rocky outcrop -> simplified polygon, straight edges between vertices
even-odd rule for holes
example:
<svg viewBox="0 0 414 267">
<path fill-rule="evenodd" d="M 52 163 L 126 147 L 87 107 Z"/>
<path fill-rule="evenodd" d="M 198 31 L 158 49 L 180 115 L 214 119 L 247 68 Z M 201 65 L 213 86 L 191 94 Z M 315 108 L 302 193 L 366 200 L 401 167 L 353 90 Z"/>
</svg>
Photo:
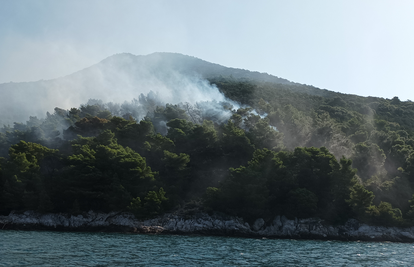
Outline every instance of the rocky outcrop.
<svg viewBox="0 0 414 267">
<path fill-rule="evenodd" d="M 56 214 L 52 213 L 47 214 L 43 214 L 32 211 L 27 211 L 23 213 L 12 212 L 7 216 L 0 216 L 0 229 L 45 229 L 89 231 L 98 230 L 106 230 L 111 231 L 111 227 L 114 230 L 120 230 L 124 228 L 126 232 L 137 227 L 137 222 L 132 214 L 111 212 L 112 213 L 97 213 L 92 211 L 77 216 L 60 213 Z"/>
<path fill-rule="evenodd" d="M 9 216 L 0 216 L 0 229 L 24 229 L 31 230 L 36 229 L 74 231 L 113 231 L 145 233 L 190 234 L 215 235 L 276 238 L 350 240 L 413 242 L 414 242 L 414 227 L 406 228 L 371 226 L 364 224 L 360 224 L 357 220 L 351 219 L 346 224 L 337 226 L 328 225 L 316 218 L 288 220 L 285 216 L 276 216 L 273 221 L 267 223 L 261 218 L 257 219 L 251 226 L 241 218 L 233 217 L 213 216 L 203 213 L 188 217 L 180 216 L 176 214 L 167 214 L 153 219 L 141 221 L 136 219 L 131 213 L 99 213 L 91 211 L 77 216 L 65 214 L 41 214 L 30 210 L 23 213 L 12 212 Z"/>
</svg>

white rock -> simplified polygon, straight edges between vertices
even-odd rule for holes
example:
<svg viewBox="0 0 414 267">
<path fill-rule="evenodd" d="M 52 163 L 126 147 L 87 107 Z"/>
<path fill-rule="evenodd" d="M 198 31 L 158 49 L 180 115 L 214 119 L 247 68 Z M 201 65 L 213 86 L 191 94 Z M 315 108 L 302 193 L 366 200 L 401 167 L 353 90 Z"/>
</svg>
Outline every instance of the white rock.
<svg viewBox="0 0 414 267">
<path fill-rule="evenodd" d="M 263 218 L 258 218 L 260 219 L 257 219 L 254 223 L 252 227 L 255 232 L 256 230 L 256 232 L 260 230 L 265 224 L 265 220 L 264 222 Z"/>
</svg>

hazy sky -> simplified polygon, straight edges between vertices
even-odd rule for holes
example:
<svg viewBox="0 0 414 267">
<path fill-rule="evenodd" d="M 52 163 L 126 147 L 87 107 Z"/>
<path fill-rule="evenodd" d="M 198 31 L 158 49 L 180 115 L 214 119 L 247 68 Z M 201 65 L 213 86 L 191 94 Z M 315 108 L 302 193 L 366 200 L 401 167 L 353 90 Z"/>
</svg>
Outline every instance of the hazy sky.
<svg viewBox="0 0 414 267">
<path fill-rule="evenodd" d="M 116 53 L 127 52 L 137 55 L 143 55 L 155 52 L 176 52 L 197 57 L 221 65 L 269 73 L 293 81 L 344 93 L 391 98 L 397 95 L 401 100 L 414 99 L 414 1 L 410 0 L 334 0 L 304 0 L 300 1 L 290 0 L 249 1 L 237 0 L 110 0 L 0 0 L 0 83 L 30 81 L 55 78 L 69 74 L 94 64 Z"/>
</svg>

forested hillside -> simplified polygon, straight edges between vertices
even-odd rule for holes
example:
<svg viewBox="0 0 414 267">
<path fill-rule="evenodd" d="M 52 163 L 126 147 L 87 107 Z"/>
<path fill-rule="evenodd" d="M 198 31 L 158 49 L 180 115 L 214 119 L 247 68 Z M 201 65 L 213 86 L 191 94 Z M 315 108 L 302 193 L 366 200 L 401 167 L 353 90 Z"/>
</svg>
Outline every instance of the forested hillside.
<svg viewBox="0 0 414 267">
<path fill-rule="evenodd" d="M 194 68 L 204 73 L 203 77 L 211 88 L 218 88 L 227 101 L 205 101 L 165 104 L 156 93 L 143 94 L 129 102 L 117 103 L 91 99 L 85 104 L 68 110 L 56 108 L 44 118 L 29 117 L 26 122 L 2 126 L 0 133 L 0 213 L 6 214 L 13 210 L 38 210 L 44 212 L 66 212 L 75 214 L 89 210 L 106 211 L 116 210 L 133 212 L 137 217 L 149 217 L 179 208 L 191 213 L 201 210 L 240 216 L 250 221 L 261 217 L 267 219 L 283 214 L 291 218 L 319 217 L 333 223 L 343 222 L 350 218 L 356 218 L 367 223 L 385 225 L 414 224 L 414 103 L 401 101 L 396 97 L 388 99 L 347 95 L 293 83 L 276 77 L 266 79 L 267 74 L 232 75 L 249 71 L 218 72 L 208 68 L 208 64 L 189 58 Z"/>
</svg>

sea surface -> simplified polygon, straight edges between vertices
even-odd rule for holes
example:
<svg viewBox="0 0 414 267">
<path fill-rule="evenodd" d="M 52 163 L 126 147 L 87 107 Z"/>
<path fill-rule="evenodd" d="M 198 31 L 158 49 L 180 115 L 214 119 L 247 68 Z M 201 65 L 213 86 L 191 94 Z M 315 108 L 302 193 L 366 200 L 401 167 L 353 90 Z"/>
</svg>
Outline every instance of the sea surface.
<svg viewBox="0 0 414 267">
<path fill-rule="evenodd" d="M 0 266 L 414 266 L 414 244 L 406 243 L 376 242 L 354 242 L 332 241 L 297 240 L 257 239 L 226 237 L 192 236 L 132 234 L 114 233 L 88 233 L 33 231 L 0 231 Z"/>
</svg>

